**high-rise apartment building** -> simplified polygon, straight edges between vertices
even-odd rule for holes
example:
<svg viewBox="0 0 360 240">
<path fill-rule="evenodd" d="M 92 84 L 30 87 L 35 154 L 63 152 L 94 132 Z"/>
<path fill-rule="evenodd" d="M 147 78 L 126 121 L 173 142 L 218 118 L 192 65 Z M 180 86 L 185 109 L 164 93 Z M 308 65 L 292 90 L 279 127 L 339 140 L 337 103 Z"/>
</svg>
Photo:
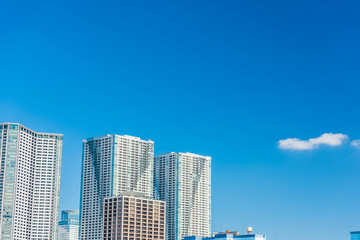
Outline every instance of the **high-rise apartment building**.
<svg viewBox="0 0 360 240">
<path fill-rule="evenodd" d="M 79 227 L 80 223 L 79 218 L 79 210 L 63 210 L 61 216 L 61 221 L 59 221 L 58 228 L 58 240 L 78 240 L 79 238 Z"/>
<path fill-rule="evenodd" d="M 59 207 L 60 180 L 61 172 L 62 146 L 63 138 L 63 134 L 39 133 L 19 124 L 11 123 L 0 124 L 0 144 L 1 148 L 0 175 L 0 239 L 5 240 L 21 239 L 44 240 L 52 240 L 57 238 L 57 227 Z"/>
<path fill-rule="evenodd" d="M 161 240 L 161 239 L 165 240 L 165 233 L 166 205 L 164 201 L 160 201 L 147 198 L 143 194 L 133 193 L 124 193 L 124 195 L 110 198 L 105 198 L 103 214 L 103 240 Z"/>
<path fill-rule="evenodd" d="M 167 209 L 167 231 L 166 235 L 168 240 L 180 240 L 186 236 L 199 236 L 206 237 L 211 235 L 211 157 L 204 156 L 190 153 L 179 153 L 171 152 L 159 155 L 155 158 L 154 169 L 154 194 L 156 199 L 166 201 Z"/>
<path fill-rule="evenodd" d="M 80 209 L 80 239 L 87 240 L 98 240 L 102 239 L 102 226 L 103 202 L 104 198 L 116 196 L 123 192 L 132 191 L 144 193 L 146 197 L 152 197 L 153 189 L 153 176 L 154 142 L 150 140 L 146 141 L 139 138 L 125 135 L 107 135 L 88 139 L 83 141 L 83 152 L 82 169 Z"/>
</svg>

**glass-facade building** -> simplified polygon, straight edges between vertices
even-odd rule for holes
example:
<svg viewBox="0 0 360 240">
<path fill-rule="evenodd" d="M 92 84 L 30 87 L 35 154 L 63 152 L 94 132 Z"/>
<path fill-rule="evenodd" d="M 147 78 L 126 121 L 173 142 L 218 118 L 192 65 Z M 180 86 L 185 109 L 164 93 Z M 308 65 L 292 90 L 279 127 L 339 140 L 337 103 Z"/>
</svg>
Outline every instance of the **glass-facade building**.
<svg viewBox="0 0 360 240">
<path fill-rule="evenodd" d="M 154 194 L 155 198 L 166 202 L 167 215 L 167 231 L 166 235 L 168 240 L 180 240 L 187 236 L 198 236 L 207 237 L 211 236 L 211 157 L 190 153 L 181 153 L 171 152 L 156 156 L 154 166 Z"/>
<path fill-rule="evenodd" d="M 62 146 L 63 138 L 63 134 L 39 133 L 34 131 L 20 124 L 12 123 L 4 123 L 0 125 L 0 145 L 1 149 L 0 156 L 0 239 L 4 240 L 23 239 L 47 239 L 52 240 L 57 238 L 57 227 L 59 208 L 60 182 L 61 172 Z"/>
<path fill-rule="evenodd" d="M 104 136 L 90 138 L 83 141 L 83 150 L 80 207 L 80 239 L 85 240 L 100 240 L 103 236 L 102 230 L 103 218 L 103 204 L 104 198 L 118 196 L 124 192 L 137 192 L 144 193 L 146 197 L 153 198 L 153 173 L 154 151 L 154 142 L 150 140 L 142 140 L 139 138 L 126 135 L 106 135 Z"/>
<path fill-rule="evenodd" d="M 350 232 L 351 238 L 351 240 L 360 240 L 360 231 L 352 231 L 354 232 Z"/>
<path fill-rule="evenodd" d="M 58 240 L 78 240 L 79 238 L 79 228 L 80 224 L 79 217 L 79 210 L 63 210 L 61 216 L 61 220 L 59 221 L 58 232 Z"/>
<path fill-rule="evenodd" d="M 235 236 L 232 234 L 219 234 L 212 237 L 208 237 L 204 238 L 195 236 L 187 237 L 186 237 L 182 240 L 237 240 L 235 239 L 242 240 L 266 240 L 266 235 L 254 234 L 247 234 L 236 236 Z"/>
</svg>

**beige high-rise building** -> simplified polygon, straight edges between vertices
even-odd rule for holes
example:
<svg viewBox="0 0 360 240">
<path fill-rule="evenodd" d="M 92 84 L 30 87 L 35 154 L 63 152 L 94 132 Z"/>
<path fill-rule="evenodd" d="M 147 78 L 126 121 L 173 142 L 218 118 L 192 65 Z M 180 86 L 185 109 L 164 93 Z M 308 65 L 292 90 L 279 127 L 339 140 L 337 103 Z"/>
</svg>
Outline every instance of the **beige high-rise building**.
<svg viewBox="0 0 360 240">
<path fill-rule="evenodd" d="M 132 193 L 128 192 L 116 197 L 106 198 L 104 199 L 103 214 L 103 240 L 152 240 L 165 239 L 166 205 L 164 201 L 155 200 L 145 197 L 145 195 L 140 193 Z"/>
</svg>

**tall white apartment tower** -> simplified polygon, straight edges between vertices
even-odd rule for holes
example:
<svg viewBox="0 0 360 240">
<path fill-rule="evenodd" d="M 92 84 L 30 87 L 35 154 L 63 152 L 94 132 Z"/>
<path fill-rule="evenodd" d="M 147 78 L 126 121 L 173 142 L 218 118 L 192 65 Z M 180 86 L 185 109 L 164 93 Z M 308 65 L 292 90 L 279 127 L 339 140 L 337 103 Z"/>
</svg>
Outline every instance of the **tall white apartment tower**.
<svg viewBox="0 0 360 240">
<path fill-rule="evenodd" d="M 207 237 L 211 235 L 211 157 L 188 153 L 179 153 L 172 152 L 158 155 L 155 159 L 154 168 L 154 194 L 156 199 L 166 201 L 167 208 L 167 230 L 166 235 L 168 240 L 180 240 L 187 236 L 198 236 Z"/>
<path fill-rule="evenodd" d="M 150 140 L 146 141 L 139 138 L 126 135 L 107 135 L 88 139 L 83 141 L 82 178 L 81 181 L 80 218 L 80 239 L 87 240 L 102 240 L 103 202 L 104 198 L 109 197 L 117 196 L 121 193 L 130 191 L 144 193 L 146 197 L 152 198 L 153 194 L 153 176 L 154 142 Z"/>
<path fill-rule="evenodd" d="M 63 134 L 40 133 L 33 131 L 26 127 L 19 124 L 11 123 L 2 123 L 0 126 L 0 144 L 1 148 L 0 175 L 0 239 L 5 240 L 21 239 L 24 240 L 55 240 L 57 237 L 57 227 L 59 208 L 60 183 Z"/>
</svg>

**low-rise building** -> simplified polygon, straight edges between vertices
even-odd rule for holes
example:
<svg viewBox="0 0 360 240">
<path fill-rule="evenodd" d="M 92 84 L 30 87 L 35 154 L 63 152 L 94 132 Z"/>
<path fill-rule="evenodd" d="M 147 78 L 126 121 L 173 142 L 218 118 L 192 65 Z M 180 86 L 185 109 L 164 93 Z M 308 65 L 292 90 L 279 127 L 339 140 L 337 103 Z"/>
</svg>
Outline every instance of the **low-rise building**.
<svg viewBox="0 0 360 240">
<path fill-rule="evenodd" d="M 79 238 L 79 228 L 80 224 L 79 217 L 79 211 L 77 210 L 63 210 L 62 213 L 61 217 L 61 221 L 59 221 L 58 232 L 58 240 L 78 240 Z"/>
<path fill-rule="evenodd" d="M 232 240 L 236 239 L 247 240 L 266 240 L 266 235 L 254 234 L 251 227 L 249 227 L 247 233 L 242 235 L 237 231 L 232 231 L 228 230 L 225 232 L 214 233 L 212 237 L 208 237 L 204 238 L 196 236 L 192 236 L 186 237 L 182 240 Z"/>
<path fill-rule="evenodd" d="M 360 240 L 360 231 L 352 231 L 354 232 L 350 232 L 351 238 L 351 240 Z"/>
</svg>

